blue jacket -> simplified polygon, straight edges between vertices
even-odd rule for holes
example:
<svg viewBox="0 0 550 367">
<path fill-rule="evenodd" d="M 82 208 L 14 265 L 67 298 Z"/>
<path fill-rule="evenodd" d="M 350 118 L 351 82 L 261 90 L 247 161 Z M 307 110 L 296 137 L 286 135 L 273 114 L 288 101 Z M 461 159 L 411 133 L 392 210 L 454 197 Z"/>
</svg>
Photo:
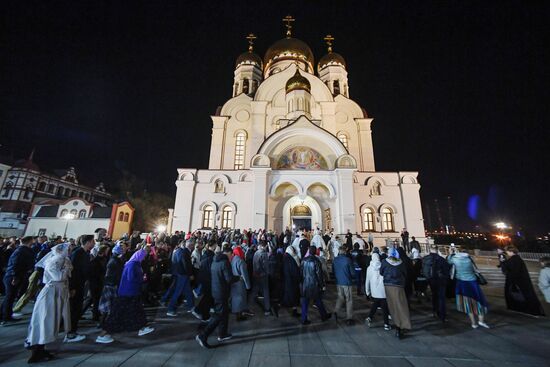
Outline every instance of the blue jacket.
<svg viewBox="0 0 550 367">
<path fill-rule="evenodd" d="M 34 260 L 35 254 L 32 249 L 26 246 L 21 245 L 15 249 L 9 258 L 5 274 L 5 277 L 14 277 L 18 278 L 25 277 L 27 273 L 33 270 L 34 266 Z"/>
<path fill-rule="evenodd" d="M 404 287 L 406 282 L 407 274 L 407 269 L 404 263 L 399 259 L 395 262 L 391 257 L 385 259 L 381 262 L 380 273 L 384 278 L 384 285 Z"/>
<path fill-rule="evenodd" d="M 352 259 L 345 255 L 339 255 L 334 259 L 333 264 L 333 270 L 336 280 L 336 285 L 345 286 L 349 286 L 354 285 L 355 271 Z"/>
<path fill-rule="evenodd" d="M 140 296 L 141 294 L 141 289 L 143 281 L 143 271 L 140 262 L 128 262 L 124 267 L 118 291 L 119 296 L 131 297 Z"/>
<path fill-rule="evenodd" d="M 189 276 L 193 275 L 193 268 L 191 260 L 191 252 L 186 248 L 177 247 L 174 251 L 172 257 L 172 275 L 185 275 Z"/>
</svg>

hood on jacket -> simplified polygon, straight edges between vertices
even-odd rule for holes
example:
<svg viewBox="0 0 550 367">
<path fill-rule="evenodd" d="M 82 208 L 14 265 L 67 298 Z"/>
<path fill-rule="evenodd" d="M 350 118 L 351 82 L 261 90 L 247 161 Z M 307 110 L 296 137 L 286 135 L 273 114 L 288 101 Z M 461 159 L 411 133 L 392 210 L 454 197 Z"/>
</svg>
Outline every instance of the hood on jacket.
<svg viewBox="0 0 550 367">
<path fill-rule="evenodd" d="M 218 262 L 229 261 L 228 256 L 223 253 L 219 253 L 214 256 L 214 262 Z"/>
<path fill-rule="evenodd" d="M 377 272 L 380 270 L 381 264 L 380 257 L 378 253 L 373 253 L 371 259 L 371 261 L 369 267 L 372 267 L 373 270 Z"/>
</svg>

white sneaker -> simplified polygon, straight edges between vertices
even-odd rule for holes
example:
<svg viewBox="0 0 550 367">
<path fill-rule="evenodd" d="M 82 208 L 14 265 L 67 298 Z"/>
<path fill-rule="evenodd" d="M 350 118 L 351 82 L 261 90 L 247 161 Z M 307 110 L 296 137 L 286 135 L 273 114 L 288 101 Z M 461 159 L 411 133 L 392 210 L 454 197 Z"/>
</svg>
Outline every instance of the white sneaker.
<svg viewBox="0 0 550 367">
<path fill-rule="evenodd" d="M 488 329 L 490 328 L 489 325 L 484 322 L 479 321 L 478 324 L 478 325 Z"/>
<path fill-rule="evenodd" d="M 471 327 L 474 329 L 476 329 L 480 326 L 476 324 L 472 324 Z"/>
<path fill-rule="evenodd" d="M 76 335 L 71 338 L 66 335 L 64 339 L 64 342 L 68 343 L 72 343 L 79 342 L 85 339 L 87 337 L 84 335 L 78 334 L 74 334 Z"/>
<path fill-rule="evenodd" d="M 12 319 L 16 320 L 20 320 L 23 316 L 23 313 L 19 312 L 14 312 L 16 313 L 12 313 Z"/>
<path fill-rule="evenodd" d="M 111 335 L 107 334 L 106 335 L 97 337 L 95 342 L 97 343 L 106 344 L 112 343 L 114 340 Z"/>
<path fill-rule="evenodd" d="M 197 312 L 196 312 L 194 308 L 191 313 L 194 317 L 200 320 L 202 320 L 202 316 Z"/>
<path fill-rule="evenodd" d="M 151 327 L 144 327 L 138 331 L 138 336 L 143 336 L 148 334 L 154 331 L 155 329 Z"/>
<path fill-rule="evenodd" d="M 172 317 L 176 317 L 179 315 L 175 312 L 167 312 L 166 315 Z"/>
</svg>

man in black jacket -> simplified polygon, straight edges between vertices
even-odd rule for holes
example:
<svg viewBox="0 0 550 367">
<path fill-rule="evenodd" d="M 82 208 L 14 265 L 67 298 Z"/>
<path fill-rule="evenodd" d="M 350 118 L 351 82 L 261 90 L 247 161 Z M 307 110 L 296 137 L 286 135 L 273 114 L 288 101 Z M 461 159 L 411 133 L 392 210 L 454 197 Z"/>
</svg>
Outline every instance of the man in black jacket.
<svg viewBox="0 0 550 367">
<path fill-rule="evenodd" d="M 217 328 L 219 333 L 218 341 L 221 342 L 231 339 L 232 335 L 228 333 L 229 309 L 229 299 L 231 291 L 231 284 L 239 280 L 239 278 L 233 275 L 230 263 L 233 256 L 232 250 L 230 246 L 225 246 L 221 253 L 215 255 L 211 269 L 211 290 L 214 303 L 214 314 L 202 333 L 197 335 L 195 339 L 202 347 L 206 348 L 210 347 L 207 341 L 210 334 Z"/>
<path fill-rule="evenodd" d="M 430 286 L 432 297 L 432 308 L 434 317 L 438 317 L 442 322 L 446 322 L 446 300 L 445 296 L 447 283 L 450 275 L 450 266 L 445 258 L 444 258 L 438 254 L 436 245 L 430 245 L 430 254 L 424 257 L 422 261 L 423 267 L 422 271 Z"/>
<path fill-rule="evenodd" d="M 35 254 L 31 248 L 34 239 L 30 236 L 22 238 L 21 243 L 10 256 L 7 265 L 6 271 L 3 280 L 5 291 L 5 297 L 1 307 L 1 315 L 0 313 L 1 324 L 5 324 L 6 322 L 13 321 L 12 315 L 13 309 L 13 304 L 17 295 L 21 289 L 24 289 L 26 281 L 34 266 L 34 260 Z"/>
<path fill-rule="evenodd" d="M 217 245 L 216 241 L 209 241 L 209 242 L 206 250 L 201 257 L 200 267 L 198 275 L 198 283 L 202 286 L 201 292 L 203 296 L 191 314 L 201 320 L 208 320 L 210 317 L 210 309 L 213 305 L 213 301 L 211 289 L 211 268 L 214 258 Z"/>
<path fill-rule="evenodd" d="M 78 342 L 85 339 L 84 335 L 77 334 L 78 322 L 82 315 L 85 286 L 85 284 L 89 277 L 90 269 L 90 251 L 95 246 L 94 235 L 83 235 L 80 240 L 81 245 L 74 250 L 71 255 L 71 260 L 73 267 L 69 283 L 70 297 L 71 325 L 71 329 L 65 338 L 64 342 Z"/>
<path fill-rule="evenodd" d="M 177 315 L 176 311 L 178 298 L 183 294 L 187 304 L 186 307 L 187 312 L 192 312 L 194 307 L 194 300 L 191 288 L 191 282 L 194 278 L 193 273 L 193 268 L 191 260 L 191 254 L 194 249 L 194 241 L 190 239 L 185 242 L 182 241 L 179 247 L 174 251 L 172 258 L 172 274 L 175 278 L 174 283 L 174 287 L 168 307 L 167 316 L 176 317 Z"/>
<path fill-rule="evenodd" d="M 322 269 L 322 264 L 315 254 L 316 248 L 314 245 L 309 248 L 309 255 L 303 259 L 300 269 L 301 273 L 301 285 L 300 289 L 301 293 L 301 306 L 302 310 L 301 319 L 303 325 L 307 325 L 311 323 L 307 318 L 308 312 L 309 302 L 313 301 L 321 314 L 322 322 L 330 318 L 332 314 L 327 314 L 326 310 L 322 301 L 322 297 L 325 286 L 325 282 Z"/>
</svg>

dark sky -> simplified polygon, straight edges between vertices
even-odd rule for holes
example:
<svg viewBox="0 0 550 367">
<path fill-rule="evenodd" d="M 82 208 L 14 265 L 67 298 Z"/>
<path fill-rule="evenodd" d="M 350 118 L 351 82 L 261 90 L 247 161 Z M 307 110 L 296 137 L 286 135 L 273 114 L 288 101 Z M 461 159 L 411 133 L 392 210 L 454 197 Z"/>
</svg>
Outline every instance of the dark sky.
<svg viewBox="0 0 550 367">
<path fill-rule="evenodd" d="M 344 56 L 348 65 L 350 95 L 374 117 L 373 132 L 377 169 L 382 171 L 419 170 L 424 202 L 452 195 L 458 227 L 469 228 L 475 224 L 502 219 L 537 231 L 550 230 L 549 214 L 550 151 L 548 147 L 550 106 L 550 43 L 549 28 L 550 8 L 545 1 L 450 1 L 356 2 L 214 1 L 192 4 L 182 1 L 115 2 L 93 1 L 11 1 L 0 4 L 2 23 L 0 43 L 0 153 L 22 157 L 36 146 L 35 162 L 48 169 L 74 165 L 79 173 L 112 184 L 119 169 L 126 169 L 147 180 L 149 189 L 174 195 L 177 166 L 207 168 L 211 129 L 210 115 L 230 97 L 235 58 L 246 49 L 245 35 L 250 32 L 258 34 L 257 50 L 261 57 L 270 44 L 285 35 L 281 20 L 288 12 L 296 18 L 294 35 L 311 45 L 317 61 L 324 52 L 322 39 L 328 32 L 336 37 L 335 50 Z M 468 200 L 477 203 L 470 211 L 477 220 L 468 217 Z"/>
</svg>

